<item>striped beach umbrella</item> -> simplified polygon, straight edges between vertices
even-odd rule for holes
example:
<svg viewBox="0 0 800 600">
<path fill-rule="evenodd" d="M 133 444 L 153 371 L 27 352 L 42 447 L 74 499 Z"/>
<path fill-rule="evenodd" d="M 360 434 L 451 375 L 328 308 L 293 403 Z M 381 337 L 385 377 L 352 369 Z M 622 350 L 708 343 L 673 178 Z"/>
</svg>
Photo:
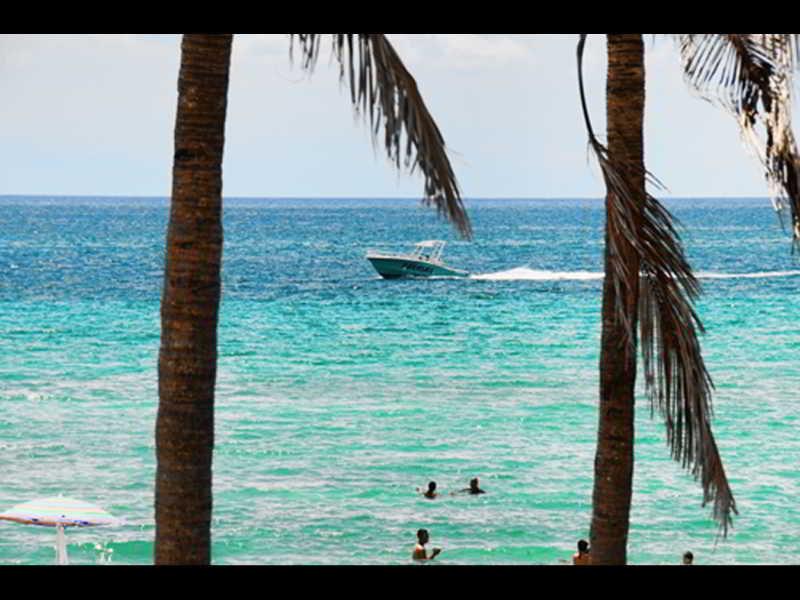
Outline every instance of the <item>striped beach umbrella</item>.
<svg viewBox="0 0 800 600">
<path fill-rule="evenodd" d="M 6 520 L 26 524 L 53 527 L 57 529 L 57 564 L 68 564 L 64 531 L 65 527 L 80 527 L 122 524 L 122 520 L 115 517 L 99 507 L 83 501 L 61 496 L 33 500 L 22 504 L 17 505 L 6 511 L 0 513 L 0 520 Z"/>
</svg>

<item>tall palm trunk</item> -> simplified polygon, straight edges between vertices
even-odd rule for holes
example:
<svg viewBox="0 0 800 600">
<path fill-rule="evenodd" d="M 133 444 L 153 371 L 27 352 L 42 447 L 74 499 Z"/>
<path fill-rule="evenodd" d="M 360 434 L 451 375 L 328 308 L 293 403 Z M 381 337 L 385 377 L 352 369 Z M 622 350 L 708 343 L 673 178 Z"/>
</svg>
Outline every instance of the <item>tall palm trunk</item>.
<svg viewBox="0 0 800 600">
<path fill-rule="evenodd" d="M 599 421 L 593 496 L 593 510 L 590 535 L 593 564 L 625 564 L 633 479 L 634 407 L 634 392 L 636 376 L 636 334 L 640 263 L 638 254 L 619 232 L 618 225 L 626 218 L 615 213 L 619 206 L 609 194 L 606 199 L 605 281 L 603 286 Z M 644 200 L 645 192 L 643 149 L 644 83 L 644 49 L 641 34 L 608 34 L 607 39 L 608 62 L 607 81 L 607 126 L 609 159 L 626 163 L 633 178 L 633 192 Z M 611 254 L 617 251 L 625 269 L 625 285 L 617 287 L 611 275 Z M 624 299 L 625 324 L 615 308 L 620 294 Z M 641 212 L 630 217 L 634 227 L 641 227 Z"/>
<path fill-rule="evenodd" d="M 217 333 L 222 243 L 221 202 L 222 185 L 221 170 L 232 35 L 187 35 L 183 38 L 178 91 L 171 209 L 167 235 L 166 264 L 161 310 L 162 328 L 159 362 L 159 404 L 156 428 L 157 471 L 155 493 L 155 564 L 209 564 L 211 555 L 210 523 L 212 504 L 212 455 L 214 439 L 213 407 L 217 357 Z"/>
</svg>

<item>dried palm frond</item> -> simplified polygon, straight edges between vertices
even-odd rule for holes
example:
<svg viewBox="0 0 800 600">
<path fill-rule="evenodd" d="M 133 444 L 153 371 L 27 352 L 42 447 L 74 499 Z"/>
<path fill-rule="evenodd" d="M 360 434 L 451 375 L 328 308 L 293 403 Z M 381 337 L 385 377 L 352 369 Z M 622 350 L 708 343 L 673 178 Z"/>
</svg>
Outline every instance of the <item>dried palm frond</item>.
<svg viewBox="0 0 800 600">
<path fill-rule="evenodd" d="M 450 220 L 462 236 L 469 239 L 471 235 L 471 226 L 459 192 L 454 173 L 446 153 L 444 139 L 419 92 L 415 81 L 386 37 L 381 34 L 333 34 L 333 53 L 340 65 L 340 78 L 349 80 L 351 99 L 357 111 L 368 116 L 373 136 L 377 138 L 381 123 L 384 127 L 384 145 L 389 157 L 399 170 L 402 162 L 412 172 L 418 167 L 424 176 L 425 204 L 435 206 L 439 214 Z M 311 71 L 318 59 L 321 34 L 292 34 L 292 49 L 296 35 L 302 50 L 302 68 Z"/>
<path fill-rule="evenodd" d="M 701 290 L 685 257 L 670 214 L 655 198 L 646 193 L 640 236 L 642 255 L 642 275 L 640 284 L 639 313 L 640 338 L 646 389 L 652 412 L 656 410 L 664 417 L 672 457 L 701 481 L 704 494 L 703 505 L 713 500 L 713 516 L 720 524 L 724 536 L 732 522 L 731 513 L 737 514 L 736 506 L 711 428 L 713 383 L 704 363 L 697 334 L 705 331 L 693 305 Z"/>
<path fill-rule="evenodd" d="M 800 248 L 800 159 L 791 126 L 791 94 L 793 71 L 800 55 L 800 36 L 792 34 L 684 34 L 678 36 L 686 79 L 705 99 L 720 104 L 736 118 L 745 141 L 754 151 L 763 165 L 775 209 L 781 215 L 786 212 L 790 214 L 793 248 Z M 757 132 L 759 123 L 763 128 L 763 137 Z"/>
<path fill-rule="evenodd" d="M 659 182 L 641 166 L 613 157 L 594 134 L 586 104 L 582 72 L 582 58 L 586 35 L 582 33 L 577 48 L 579 83 L 582 107 L 590 144 L 600 166 L 610 201 L 607 214 L 611 263 L 610 276 L 616 289 L 630 289 L 632 278 L 640 277 L 638 313 L 646 389 L 653 414 L 657 410 L 664 418 L 671 455 L 701 481 L 705 504 L 713 500 L 713 514 L 725 536 L 732 521 L 731 513 L 738 514 L 710 424 L 712 414 L 711 391 L 713 384 L 704 364 L 697 335 L 704 330 L 693 305 L 700 292 L 700 287 L 686 258 L 670 213 L 648 192 L 642 198 L 635 190 L 632 179 L 643 176 L 652 185 L 660 186 Z M 641 273 L 627 273 L 617 251 L 623 240 L 639 254 Z M 621 295 L 617 293 L 616 312 L 627 331 L 629 349 L 635 348 L 635 335 Z"/>
</svg>

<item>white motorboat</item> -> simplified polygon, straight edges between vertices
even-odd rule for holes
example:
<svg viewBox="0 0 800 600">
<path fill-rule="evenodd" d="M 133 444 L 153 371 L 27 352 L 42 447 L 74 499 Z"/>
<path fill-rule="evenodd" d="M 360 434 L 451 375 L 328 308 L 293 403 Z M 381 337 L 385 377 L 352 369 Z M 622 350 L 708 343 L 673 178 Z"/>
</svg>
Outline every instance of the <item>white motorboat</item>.
<svg viewBox="0 0 800 600">
<path fill-rule="evenodd" d="M 443 263 L 441 256 L 446 242 L 439 240 L 430 240 L 417 243 L 413 251 L 408 254 L 388 254 L 369 251 L 366 256 L 376 270 L 383 278 L 390 279 L 409 277 L 467 277 L 469 273 L 463 270 L 453 268 Z"/>
</svg>

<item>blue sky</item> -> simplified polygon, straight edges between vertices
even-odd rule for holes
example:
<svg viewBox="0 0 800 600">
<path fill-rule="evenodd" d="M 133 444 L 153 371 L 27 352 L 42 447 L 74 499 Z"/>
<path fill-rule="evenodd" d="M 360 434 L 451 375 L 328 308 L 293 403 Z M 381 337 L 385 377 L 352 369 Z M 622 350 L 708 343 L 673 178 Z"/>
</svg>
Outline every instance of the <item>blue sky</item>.
<svg viewBox="0 0 800 600">
<path fill-rule="evenodd" d="M 1 35 L 0 40 L 0 194 L 169 196 L 171 183 L 171 162 L 180 44 L 179 35 Z M 602 197 L 602 182 L 588 153 L 578 97 L 575 58 L 576 35 L 397 34 L 388 36 L 411 71 L 446 140 L 464 197 Z M 290 64 L 288 35 L 236 35 L 232 60 L 223 179 L 226 196 L 271 197 L 421 197 L 422 178 L 396 171 L 370 139 L 367 124 L 355 117 L 347 91 L 338 81 L 338 67 L 330 61 L 326 40 L 315 72 L 310 76 Z M 658 196 L 764 196 L 768 193 L 756 160 L 742 144 L 733 118 L 691 93 L 682 79 L 678 48 L 670 38 L 647 36 L 647 93 L 645 143 L 647 167 L 669 188 Z M 596 131 L 604 131 L 605 47 L 603 35 L 592 35 L 587 43 L 585 70 L 590 107 Z"/>
</svg>

